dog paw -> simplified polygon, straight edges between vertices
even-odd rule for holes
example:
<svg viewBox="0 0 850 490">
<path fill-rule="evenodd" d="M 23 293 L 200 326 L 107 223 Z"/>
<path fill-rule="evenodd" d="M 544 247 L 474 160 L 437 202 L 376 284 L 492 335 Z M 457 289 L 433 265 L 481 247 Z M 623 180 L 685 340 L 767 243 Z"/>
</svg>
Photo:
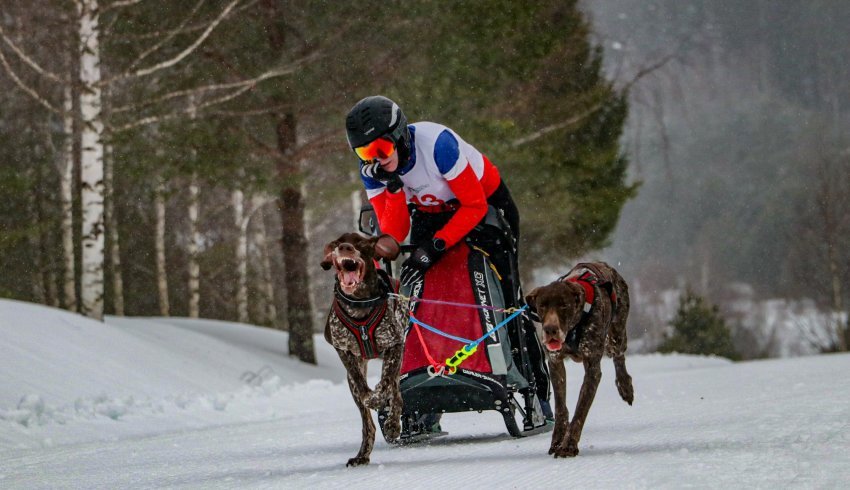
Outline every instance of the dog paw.
<svg viewBox="0 0 850 490">
<path fill-rule="evenodd" d="M 350 459 L 349 459 L 346 465 L 346 467 L 351 467 L 355 466 L 368 465 L 370 461 L 369 457 L 355 457 Z"/>
<path fill-rule="evenodd" d="M 616 384 L 618 391 L 622 399 L 630 405 L 632 405 L 634 400 L 634 395 L 632 383 L 632 380 L 630 376 L 627 376 L 622 379 L 617 379 Z"/>
<path fill-rule="evenodd" d="M 577 446 L 573 444 L 567 444 L 555 448 L 554 453 L 554 458 L 561 458 L 576 457 L 579 453 Z M 550 455 L 552 452 L 550 449 Z"/>
<path fill-rule="evenodd" d="M 401 430 L 400 421 L 397 419 L 389 419 L 384 422 L 383 429 L 383 434 L 386 442 L 391 443 L 398 440 L 401 434 Z"/>
</svg>

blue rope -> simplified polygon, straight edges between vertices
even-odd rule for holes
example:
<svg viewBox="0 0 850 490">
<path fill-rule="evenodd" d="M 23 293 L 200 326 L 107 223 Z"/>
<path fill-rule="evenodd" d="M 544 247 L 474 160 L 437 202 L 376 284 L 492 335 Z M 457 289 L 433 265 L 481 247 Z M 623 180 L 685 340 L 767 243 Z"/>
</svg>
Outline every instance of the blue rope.
<svg viewBox="0 0 850 490">
<path fill-rule="evenodd" d="M 505 325 L 523 312 L 527 307 L 525 304 L 523 307 L 513 313 L 498 324 L 491 330 L 478 339 L 472 342 L 471 346 L 476 346 L 489 336 L 494 332 L 501 328 Z"/>
<path fill-rule="evenodd" d="M 467 344 L 473 341 L 463 338 L 454 336 L 441 331 L 416 319 L 413 315 L 410 315 L 410 322 L 420 326 L 432 332 L 442 336 L 448 338 Z"/>
<path fill-rule="evenodd" d="M 463 338 L 454 336 L 441 331 L 438 329 L 422 322 L 417 319 L 411 314 L 410 319 L 411 323 L 421 326 L 434 333 L 450 339 L 458 341 L 468 345 L 470 348 L 478 345 L 493 333 L 501 328 L 523 312 L 529 306 L 525 305 L 514 312 L 477 340 L 473 341 Z"/>
</svg>

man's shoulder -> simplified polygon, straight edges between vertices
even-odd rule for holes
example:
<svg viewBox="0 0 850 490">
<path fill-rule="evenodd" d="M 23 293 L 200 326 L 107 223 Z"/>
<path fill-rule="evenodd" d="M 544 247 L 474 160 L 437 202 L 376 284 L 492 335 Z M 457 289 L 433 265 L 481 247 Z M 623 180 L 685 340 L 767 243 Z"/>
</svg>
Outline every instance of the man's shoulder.
<svg viewBox="0 0 850 490">
<path fill-rule="evenodd" d="M 428 141 L 432 142 L 436 141 L 439 136 L 445 132 L 448 132 L 454 134 L 454 131 L 442 124 L 428 121 L 419 121 L 410 125 L 410 126 L 415 135 L 417 141 Z"/>
</svg>

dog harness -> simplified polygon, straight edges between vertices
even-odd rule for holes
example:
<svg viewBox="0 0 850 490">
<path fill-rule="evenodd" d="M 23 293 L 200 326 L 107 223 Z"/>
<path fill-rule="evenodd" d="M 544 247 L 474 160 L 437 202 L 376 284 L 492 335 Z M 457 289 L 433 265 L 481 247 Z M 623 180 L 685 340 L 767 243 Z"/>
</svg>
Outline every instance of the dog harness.
<svg viewBox="0 0 850 490">
<path fill-rule="evenodd" d="M 333 305 L 334 313 L 341 323 L 356 339 L 360 347 L 361 355 L 364 359 L 376 359 L 380 354 L 375 337 L 377 328 L 385 318 L 388 307 L 388 292 L 398 293 L 399 283 L 393 279 L 383 269 L 377 269 L 382 291 L 377 297 L 364 300 L 359 300 L 348 297 L 339 289 L 338 284 L 335 285 L 335 295 Z M 355 319 L 342 307 L 341 303 L 345 304 L 350 307 L 361 308 L 371 308 L 370 314 L 361 319 Z"/>
<path fill-rule="evenodd" d="M 590 313 L 595 297 L 595 286 L 607 289 L 612 303 L 612 311 L 616 309 L 616 294 L 612 284 L 608 281 L 601 280 L 593 271 L 586 267 L 577 271 L 572 271 L 566 275 L 558 279 L 558 281 L 575 283 L 583 287 L 585 291 L 585 303 L 583 309 L 585 315 Z"/>
<path fill-rule="evenodd" d="M 585 290 L 585 301 L 582 316 L 577 325 L 568 333 L 565 343 L 574 351 L 578 351 L 578 346 L 584 333 L 584 327 L 588 322 L 595 297 L 595 287 L 598 286 L 607 290 L 611 299 L 612 309 L 612 317 L 616 310 L 616 294 L 614 290 L 613 285 L 610 281 L 600 279 L 599 276 L 588 267 L 578 268 L 559 278 L 558 281 L 563 282 L 571 282 L 579 285 Z"/>
</svg>

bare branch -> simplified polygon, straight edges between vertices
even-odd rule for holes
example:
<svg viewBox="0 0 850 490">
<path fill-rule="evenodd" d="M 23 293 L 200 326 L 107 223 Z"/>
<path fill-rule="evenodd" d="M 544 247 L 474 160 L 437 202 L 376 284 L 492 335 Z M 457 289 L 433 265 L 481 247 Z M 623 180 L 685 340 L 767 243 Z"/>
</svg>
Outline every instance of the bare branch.
<svg viewBox="0 0 850 490">
<path fill-rule="evenodd" d="M 153 31 L 140 34 L 127 34 L 121 37 L 122 39 L 129 40 L 142 40 L 160 38 L 163 36 L 169 35 L 172 31 Z M 187 34 L 199 31 L 207 28 L 210 24 L 210 22 L 199 22 L 185 27 L 174 34 Z M 255 5 L 260 0 L 252 0 L 247 3 L 233 9 L 232 14 L 237 15 L 242 12 L 249 9 Z"/>
<path fill-rule="evenodd" d="M 550 133 L 579 123 L 603 107 L 603 102 L 599 102 L 583 112 L 570 118 L 565 121 L 547 126 L 528 135 L 517 139 L 511 143 L 514 148 L 538 139 Z"/>
<path fill-rule="evenodd" d="M 656 62 L 641 68 L 632 78 L 632 79 L 623 86 L 622 90 L 627 91 L 636 83 L 645 76 L 661 68 L 672 60 L 678 58 L 678 54 L 672 53 L 663 57 Z"/>
<path fill-rule="evenodd" d="M 528 135 L 517 139 L 512 142 L 512 146 L 517 147 L 538 139 L 552 132 L 557 131 L 572 126 L 581 122 L 603 107 L 604 102 L 598 102 L 581 113 L 561 122 L 550 125 L 540 129 Z M 675 54 L 669 54 L 656 62 L 640 69 L 630 81 L 624 85 L 621 91 L 626 92 L 643 77 L 661 68 L 669 62 L 678 56 Z"/>
<path fill-rule="evenodd" d="M 142 2 L 144 0 L 118 0 L 104 7 L 101 11 L 101 15 L 112 10 L 116 9 L 135 5 Z"/>
<path fill-rule="evenodd" d="M 125 73 L 117 76 L 111 79 L 102 81 L 102 85 L 110 84 L 116 81 L 145 76 L 173 66 L 180 62 L 197 49 L 208 37 L 212 32 L 228 15 L 240 0 L 232 0 L 223 10 L 215 20 L 209 24 L 202 34 L 188 47 L 174 57 L 170 59 L 149 67 L 141 69 L 131 73 Z"/>
<path fill-rule="evenodd" d="M 10 39 L 7 36 L 1 25 L 0 26 L 0 36 L 3 40 L 18 57 L 35 71 L 41 75 L 53 81 L 63 83 L 66 82 L 58 76 L 44 69 L 28 56 Z"/>
<path fill-rule="evenodd" d="M 165 114 L 147 117 L 113 128 L 114 133 L 126 131 L 138 127 L 174 119 L 191 114 L 196 114 L 203 109 L 211 106 L 220 104 L 237 97 L 243 93 L 253 88 L 253 86 L 249 85 L 215 99 L 180 110 Z"/>
<path fill-rule="evenodd" d="M 40 105 L 57 114 L 62 114 L 62 111 L 52 105 L 36 91 L 28 86 L 17 76 L 5 57 L 0 49 L 0 64 L 2 64 L 10 78 L 14 81 L 16 85 L 38 102 Z"/>
<path fill-rule="evenodd" d="M 185 26 L 194 16 L 206 0 L 199 0 L 190 13 L 186 16 L 178 27 L 168 33 L 152 46 L 139 55 L 129 66 L 128 70 L 132 70 L 148 56 L 158 50 L 164 45 L 172 40 Z"/>
<path fill-rule="evenodd" d="M 294 62 L 288 66 L 268 71 L 254 78 L 232 82 L 208 85 L 169 93 L 158 98 L 149 100 L 139 104 L 117 107 L 112 110 L 112 113 L 118 113 L 137 110 L 137 109 L 176 98 L 187 96 L 199 96 L 205 93 L 222 90 L 235 89 L 240 89 L 244 87 L 252 87 L 263 81 L 273 78 L 291 74 L 302 65 L 319 57 L 319 53 L 317 52 Z"/>
<path fill-rule="evenodd" d="M 279 106 L 264 108 L 252 109 L 241 111 L 226 111 L 222 110 L 216 111 L 207 111 L 206 114 L 214 116 L 229 117 L 246 117 L 271 114 L 276 113 L 288 107 L 288 105 L 279 105 Z"/>
</svg>

